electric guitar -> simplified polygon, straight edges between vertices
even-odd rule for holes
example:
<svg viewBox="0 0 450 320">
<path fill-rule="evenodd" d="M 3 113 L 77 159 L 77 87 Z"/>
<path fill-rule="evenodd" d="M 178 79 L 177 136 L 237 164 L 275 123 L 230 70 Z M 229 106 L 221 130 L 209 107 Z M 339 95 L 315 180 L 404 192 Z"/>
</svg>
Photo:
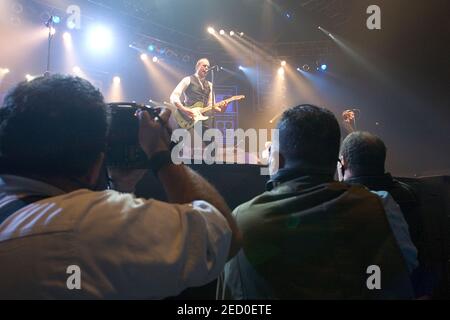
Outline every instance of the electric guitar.
<svg viewBox="0 0 450 320">
<path fill-rule="evenodd" d="M 210 118 L 203 114 L 214 109 L 217 107 L 219 108 L 226 104 L 231 102 L 241 100 L 246 98 L 243 94 L 238 96 L 234 96 L 224 100 L 214 105 L 205 108 L 203 102 L 198 102 L 192 106 L 189 107 L 194 114 L 194 118 L 191 118 L 179 110 L 175 106 L 176 110 L 173 113 L 173 115 L 180 128 L 186 129 L 190 129 L 195 126 L 198 121 L 204 121 Z M 166 102 L 165 102 L 164 104 L 173 110 L 174 106 Z"/>
</svg>

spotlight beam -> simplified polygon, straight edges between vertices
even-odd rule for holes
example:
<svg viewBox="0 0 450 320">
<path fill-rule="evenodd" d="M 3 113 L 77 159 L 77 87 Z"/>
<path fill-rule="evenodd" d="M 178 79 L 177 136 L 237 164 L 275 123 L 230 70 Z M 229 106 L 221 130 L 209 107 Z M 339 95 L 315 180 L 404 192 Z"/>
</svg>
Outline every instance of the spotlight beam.
<svg viewBox="0 0 450 320">
<path fill-rule="evenodd" d="M 224 67 L 221 67 L 220 70 L 234 77 L 238 78 L 242 80 L 247 80 L 247 76 L 246 78 L 242 73 L 239 73 Z M 243 71 L 245 75 L 245 67 L 244 69 L 241 65 L 239 70 Z"/>
<path fill-rule="evenodd" d="M 122 87 L 121 80 L 119 76 L 114 76 L 114 77 L 110 86 L 109 91 L 106 95 L 111 102 L 123 101 L 124 99 L 123 89 Z"/>
<path fill-rule="evenodd" d="M 285 110 L 284 110 L 280 112 L 273 117 L 269 122 L 271 124 L 275 123 L 275 121 L 279 119 L 281 117 Z"/>
<path fill-rule="evenodd" d="M 357 63 L 362 66 L 370 73 L 386 85 L 392 88 L 398 87 L 400 85 L 397 83 L 385 73 L 380 70 L 380 68 L 375 65 L 364 56 L 355 46 L 351 44 L 346 40 L 340 36 L 333 35 L 326 30 L 321 27 L 319 27 L 320 30 L 329 35 L 331 39 L 335 42 L 338 47 L 342 50 L 349 56 Z"/>
</svg>

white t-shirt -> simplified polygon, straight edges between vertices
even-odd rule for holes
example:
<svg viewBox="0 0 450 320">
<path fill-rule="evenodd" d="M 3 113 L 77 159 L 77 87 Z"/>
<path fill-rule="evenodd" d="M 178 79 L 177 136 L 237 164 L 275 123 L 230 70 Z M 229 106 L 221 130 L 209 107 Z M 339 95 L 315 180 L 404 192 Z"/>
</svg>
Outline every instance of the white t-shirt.
<svg viewBox="0 0 450 320">
<path fill-rule="evenodd" d="M 190 204 L 178 205 L 152 200 L 139 199 L 130 194 L 124 194 L 114 191 L 95 192 L 83 189 L 67 193 L 45 183 L 16 176 L 0 176 L 0 209 L 18 197 L 42 194 L 52 197 L 33 203 L 13 214 L 0 225 L 0 298 L 41 299 L 158 299 L 177 295 L 187 287 L 204 285 L 218 277 L 226 261 L 231 241 L 231 231 L 225 219 L 217 209 L 202 200 Z M 81 290 L 69 290 L 67 283 L 77 284 L 77 272 L 66 273 L 70 266 L 79 266 Z"/>
</svg>

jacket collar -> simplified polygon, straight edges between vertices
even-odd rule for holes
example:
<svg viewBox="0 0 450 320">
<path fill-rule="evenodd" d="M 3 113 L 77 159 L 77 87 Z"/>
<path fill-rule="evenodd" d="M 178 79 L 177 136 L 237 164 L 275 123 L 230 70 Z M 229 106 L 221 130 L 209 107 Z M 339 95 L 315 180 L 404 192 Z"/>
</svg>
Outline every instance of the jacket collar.
<svg viewBox="0 0 450 320">
<path fill-rule="evenodd" d="M 373 188 L 377 188 L 378 186 L 386 188 L 394 184 L 394 180 L 391 174 L 390 173 L 386 173 L 386 174 L 374 176 L 358 176 L 350 178 L 345 180 L 346 183 L 350 183 L 352 184 L 356 183 L 364 185 L 370 186 Z"/>
<path fill-rule="evenodd" d="M 306 184 L 311 183 L 315 183 L 319 184 L 333 181 L 333 179 L 335 172 L 333 169 L 327 169 L 311 166 L 300 165 L 290 168 L 284 168 L 279 170 L 276 175 L 272 176 L 266 185 L 266 189 L 270 191 L 282 184 L 291 181 L 295 181 Z"/>
</svg>

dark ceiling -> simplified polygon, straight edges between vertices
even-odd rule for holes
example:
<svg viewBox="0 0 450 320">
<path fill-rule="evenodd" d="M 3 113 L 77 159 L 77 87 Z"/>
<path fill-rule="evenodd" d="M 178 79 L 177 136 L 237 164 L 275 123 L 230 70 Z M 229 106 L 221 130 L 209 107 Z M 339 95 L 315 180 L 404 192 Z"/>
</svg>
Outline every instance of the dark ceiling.
<svg viewBox="0 0 450 320">
<path fill-rule="evenodd" d="M 174 41 L 185 46 L 192 45 L 196 46 L 201 41 L 207 37 L 206 27 L 210 25 L 228 30 L 242 31 L 256 40 L 262 42 L 291 42 L 307 40 L 319 40 L 325 38 L 317 29 L 318 25 L 326 26 L 332 30 L 337 31 L 344 27 L 349 20 L 353 0 L 229 0 L 225 1 L 205 0 L 84 0 L 88 5 L 102 7 L 104 15 L 109 11 L 115 15 L 119 14 L 129 23 L 152 36 L 159 37 L 166 41 Z"/>
</svg>

